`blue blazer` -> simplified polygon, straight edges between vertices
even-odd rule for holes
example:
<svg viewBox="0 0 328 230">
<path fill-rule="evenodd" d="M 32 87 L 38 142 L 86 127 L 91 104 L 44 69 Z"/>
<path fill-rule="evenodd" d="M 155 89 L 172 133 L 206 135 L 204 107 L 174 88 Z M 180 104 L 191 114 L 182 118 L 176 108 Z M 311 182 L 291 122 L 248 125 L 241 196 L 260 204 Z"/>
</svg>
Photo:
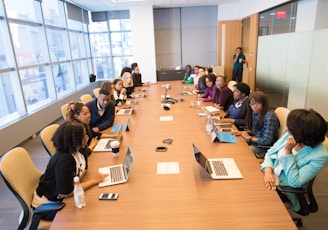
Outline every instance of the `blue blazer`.
<svg viewBox="0 0 328 230">
<path fill-rule="evenodd" d="M 278 159 L 277 155 L 280 149 L 284 147 L 287 140 L 291 135 L 286 132 L 267 152 L 264 161 L 261 165 L 261 170 L 264 171 L 266 167 L 271 167 L 273 170 L 279 162 L 282 164 L 283 168 L 279 176 L 279 180 L 281 185 L 287 185 L 294 188 L 299 188 L 304 186 L 322 170 L 328 162 L 328 152 L 324 145 L 320 144 L 313 148 L 309 146 L 305 146 L 295 155 L 291 154 L 287 156 L 283 156 Z M 290 195 L 294 194 L 289 194 L 288 197 L 292 204 L 292 209 L 295 211 L 299 211 L 299 207 L 296 207 L 298 203 L 296 197 Z"/>
</svg>

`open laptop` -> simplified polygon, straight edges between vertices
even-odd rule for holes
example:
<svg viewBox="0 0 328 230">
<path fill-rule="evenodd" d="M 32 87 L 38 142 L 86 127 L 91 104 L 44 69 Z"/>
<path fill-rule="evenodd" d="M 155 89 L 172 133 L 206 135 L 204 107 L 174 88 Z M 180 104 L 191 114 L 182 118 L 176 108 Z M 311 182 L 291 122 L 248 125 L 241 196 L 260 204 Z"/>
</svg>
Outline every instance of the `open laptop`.
<svg viewBox="0 0 328 230">
<path fill-rule="evenodd" d="M 130 174 L 132 165 L 134 160 L 134 157 L 130 147 L 129 145 L 123 163 L 123 164 L 116 165 L 99 168 L 99 173 L 104 174 L 109 174 L 109 176 L 105 178 L 102 182 L 98 183 L 99 187 L 103 187 L 127 182 L 128 178 Z"/>
<path fill-rule="evenodd" d="M 243 177 L 235 162 L 233 158 L 211 158 L 209 159 L 204 156 L 194 144 L 192 144 L 193 151 L 196 162 L 209 174 L 212 179 L 239 179 L 243 178 Z"/>
<path fill-rule="evenodd" d="M 110 144 L 112 141 L 116 140 L 121 141 L 122 137 L 122 129 L 123 125 L 120 125 L 117 132 L 117 137 L 115 138 L 106 138 L 100 139 L 96 145 L 93 150 L 93 152 L 101 152 L 112 151 Z"/>
<path fill-rule="evenodd" d="M 219 126 L 223 126 L 227 128 L 232 128 L 232 124 L 229 122 L 222 122 L 219 116 L 213 116 L 212 119 L 214 125 Z"/>
</svg>

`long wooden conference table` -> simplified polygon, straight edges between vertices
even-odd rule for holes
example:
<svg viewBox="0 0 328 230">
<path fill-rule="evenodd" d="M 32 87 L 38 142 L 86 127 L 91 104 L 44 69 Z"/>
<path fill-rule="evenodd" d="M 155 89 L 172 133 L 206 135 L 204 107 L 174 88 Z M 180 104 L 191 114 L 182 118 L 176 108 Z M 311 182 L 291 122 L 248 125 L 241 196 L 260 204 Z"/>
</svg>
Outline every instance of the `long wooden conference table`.
<svg viewBox="0 0 328 230">
<path fill-rule="evenodd" d="M 206 118 L 196 116 L 203 110 L 191 108 L 190 101 L 195 100 L 196 96 L 182 96 L 181 92 L 186 90 L 180 80 L 160 83 L 146 87 L 146 98 L 137 98 L 138 102 L 131 117 L 131 123 L 130 130 L 123 133 L 119 157 L 113 158 L 111 152 L 94 152 L 89 158 L 89 166 L 87 178 L 91 177 L 97 173 L 99 167 L 122 163 L 126 151 L 129 145 L 135 157 L 128 183 L 100 188 L 96 186 L 85 192 L 87 205 L 81 209 L 75 207 L 73 198 L 65 199 L 66 205 L 63 210 L 58 212 L 52 224 L 51 229 L 180 229 L 296 229 L 291 217 L 275 191 L 267 190 L 263 184 L 263 175 L 257 160 L 243 139 L 237 136 L 237 144 L 212 142 L 209 134 L 205 133 L 205 126 Z M 234 158 L 243 176 L 243 179 L 227 180 L 212 180 L 194 160 L 192 148 L 192 142 L 196 145 L 204 155 L 210 158 Z M 184 99 L 184 101 L 171 105 L 171 110 L 164 110 L 161 106 L 161 97 L 164 93 L 163 84 L 170 84 L 172 89 L 167 92 L 174 99 Z M 158 162 L 178 162 L 180 174 L 157 174 L 157 166 Z M 101 201 L 97 199 L 102 192 L 119 193 L 119 198 L 115 201 Z M 127 122 L 128 116 L 116 116 L 115 123 Z M 166 146 L 168 150 L 164 152 L 155 152 L 156 146 Z M 160 121 L 160 116 L 173 116 L 173 121 Z M 165 144 L 161 141 L 167 138 L 173 139 L 173 144 Z"/>
</svg>

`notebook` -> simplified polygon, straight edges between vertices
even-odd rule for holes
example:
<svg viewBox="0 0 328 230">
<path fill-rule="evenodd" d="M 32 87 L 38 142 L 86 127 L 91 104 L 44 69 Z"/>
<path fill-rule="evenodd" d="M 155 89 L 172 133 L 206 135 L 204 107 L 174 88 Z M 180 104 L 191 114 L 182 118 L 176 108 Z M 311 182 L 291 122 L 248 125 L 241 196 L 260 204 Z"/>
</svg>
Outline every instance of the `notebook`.
<svg viewBox="0 0 328 230">
<path fill-rule="evenodd" d="M 117 115 L 131 115 L 133 111 L 133 108 L 123 108 L 119 110 L 116 114 Z"/>
<path fill-rule="evenodd" d="M 209 174 L 212 179 L 239 179 L 243 178 L 243 177 L 240 171 L 233 158 L 213 158 L 207 159 L 199 150 L 193 143 L 192 145 L 195 161 Z"/>
<path fill-rule="evenodd" d="M 117 138 L 106 138 L 100 139 L 96 145 L 93 150 L 93 152 L 101 152 L 112 151 L 111 146 L 110 148 L 110 143 L 115 140 L 121 141 L 122 137 L 122 125 L 120 125 L 117 131 Z"/>
<path fill-rule="evenodd" d="M 103 187 L 127 182 L 129 176 L 131 171 L 132 164 L 134 160 L 134 157 L 131 150 L 130 145 L 127 150 L 126 154 L 124 158 L 123 164 L 110 166 L 99 168 L 99 173 L 104 174 L 108 174 L 110 175 L 103 180 L 103 181 L 98 184 L 99 187 Z"/>
<path fill-rule="evenodd" d="M 217 126 L 223 126 L 227 128 L 232 128 L 232 124 L 228 122 L 222 122 L 220 121 L 220 117 L 215 116 L 213 117 L 212 118 L 213 124 Z"/>
<path fill-rule="evenodd" d="M 216 115 L 220 113 L 220 110 L 216 108 L 213 106 L 206 106 L 204 107 L 205 113 L 207 113 L 211 115 Z"/>
</svg>

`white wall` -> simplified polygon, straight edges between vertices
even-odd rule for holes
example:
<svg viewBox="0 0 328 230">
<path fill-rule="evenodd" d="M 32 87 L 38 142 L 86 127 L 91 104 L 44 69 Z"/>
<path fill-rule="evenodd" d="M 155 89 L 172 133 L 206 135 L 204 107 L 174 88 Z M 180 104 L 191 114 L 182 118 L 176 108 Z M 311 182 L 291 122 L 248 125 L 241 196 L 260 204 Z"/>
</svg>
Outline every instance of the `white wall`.
<svg viewBox="0 0 328 230">
<path fill-rule="evenodd" d="M 142 74 L 142 82 L 156 82 L 156 63 L 155 46 L 154 31 L 153 14 L 153 10 L 152 6 L 137 6 L 130 8 L 130 14 L 132 25 L 133 48 L 133 52 L 135 60 L 134 61 L 138 63 L 140 70 Z"/>
</svg>

